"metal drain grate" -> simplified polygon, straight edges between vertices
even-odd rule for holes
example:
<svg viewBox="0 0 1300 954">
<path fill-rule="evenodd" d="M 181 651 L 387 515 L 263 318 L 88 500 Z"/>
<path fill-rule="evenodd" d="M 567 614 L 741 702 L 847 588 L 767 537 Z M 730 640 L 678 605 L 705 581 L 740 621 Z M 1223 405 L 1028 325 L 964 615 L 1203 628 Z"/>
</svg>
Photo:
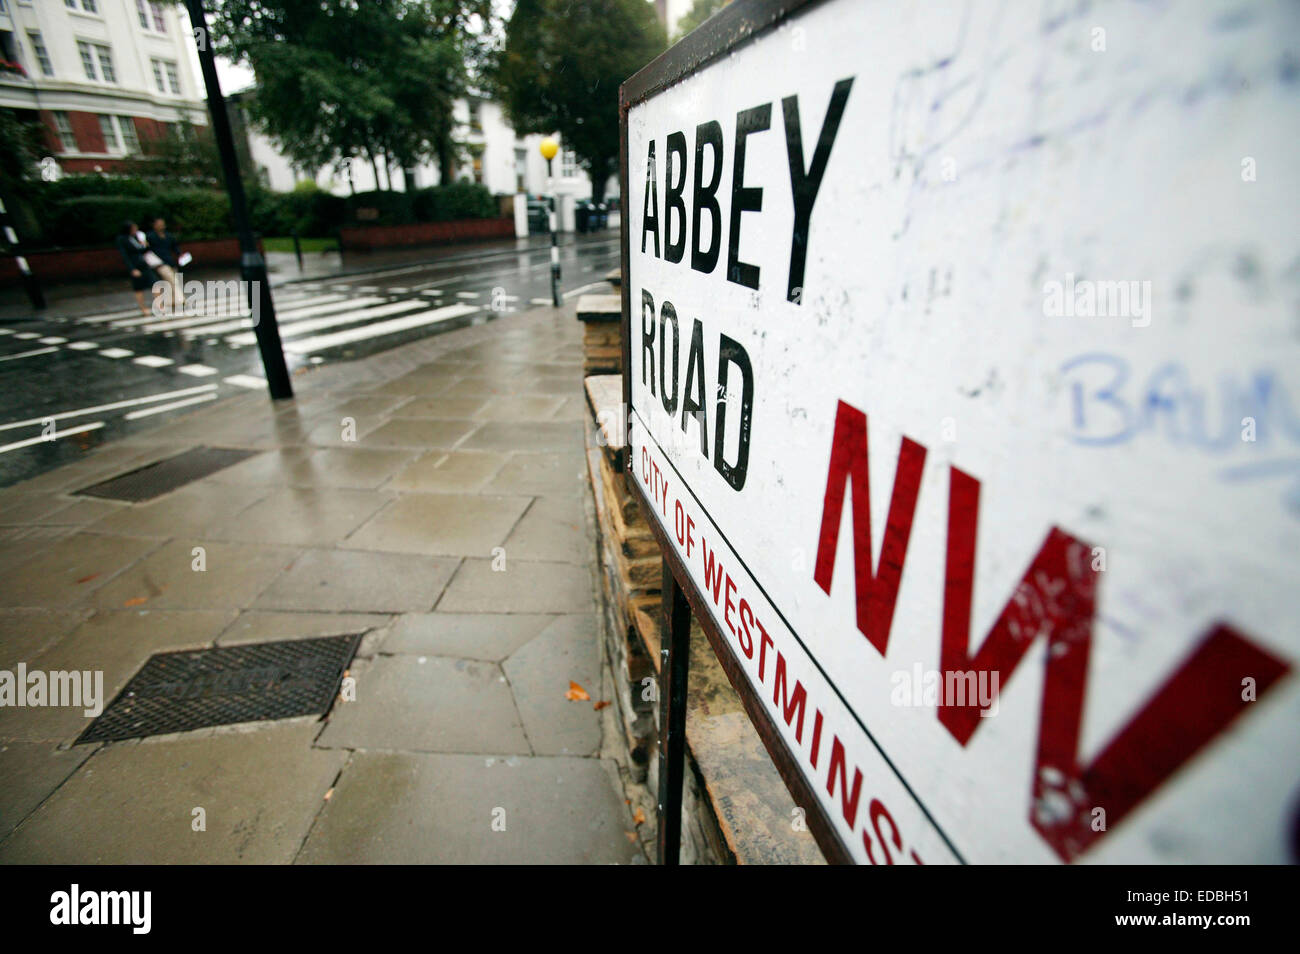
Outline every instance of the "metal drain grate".
<svg viewBox="0 0 1300 954">
<path fill-rule="evenodd" d="M 76 491 L 76 495 L 82 495 L 134 502 L 149 500 L 240 462 L 260 452 L 252 450 L 198 447 L 170 458 L 154 463 Z"/>
<path fill-rule="evenodd" d="M 358 635 L 280 641 L 214 649 L 157 654 L 151 657 L 124 689 L 79 738 L 77 743 L 119 740 L 186 731 L 211 726 L 326 713 L 334 699 L 342 677 L 362 637 Z"/>
</svg>

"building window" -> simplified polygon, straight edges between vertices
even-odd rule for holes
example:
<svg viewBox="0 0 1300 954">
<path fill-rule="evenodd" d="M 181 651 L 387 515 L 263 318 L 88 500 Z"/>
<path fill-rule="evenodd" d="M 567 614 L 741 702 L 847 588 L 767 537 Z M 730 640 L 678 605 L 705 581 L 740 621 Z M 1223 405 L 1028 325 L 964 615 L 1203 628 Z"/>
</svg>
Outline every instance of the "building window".
<svg viewBox="0 0 1300 954">
<path fill-rule="evenodd" d="M 77 45 L 86 77 L 93 81 L 97 81 L 98 79 L 93 53 L 90 45 L 84 41 L 77 41 Z"/>
<path fill-rule="evenodd" d="M 89 43 L 78 39 L 77 45 L 85 73 L 88 79 L 95 81 L 101 80 L 106 83 L 116 83 L 116 75 L 112 59 L 111 49 L 107 45 Z"/>
<path fill-rule="evenodd" d="M 567 178 L 575 177 L 577 173 L 576 168 L 576 157 L 574 152 L 570 150 L 563 150 L 562 155 L 562 177 Z"/>
<path fill-rule="evenodd" d="M 177 64 L 173 62 L 165 62 L 164 64 L 171 93 L 179 95 L 181 91 Z"/>
<path fill-rule="evenodd" d="M 40 33 L 36 31 L 29 31 L 28 36 L 42 73 L 46 76 L 54 76 L 53 65 Z"/>
<path fill-rule="evenodd" d="M 163 93 L 170 92 L 179 95 L 181 91 L 177 63 L 155 59 L 152 62 L 153 75 L 158 90 Z"/>
<path fill-rule="evenodd" d="M 117 116 L 117 121 L 125 151 L 129 155 L 138 155 L 141 151 L 139 139 L 132 118 L 125 116 Z"/>
<path fill-rule="evenodd" d="M 57 137 L 60 141 L 60 152 L 67 152 L 76 151 L 77 147 L 76 136 L 67 113 L 63 111 L 56 111 L 51 114 L 57 131 Z"/>
<path fill-rule="evenodd" d="M 470 100 L 468 105 L 469 113 L 469 124 L 472 131 L 482 132 L 481 111 L 481 104 L 476 100 Z"/>
<path fill-rule="evenodd" d="M 166 22 L 160 4 L 154 0 L 136 0 L 136 7 L 138 19 L 142 29 L 155 31 L 161 33 L 166 33 Z"/>
<path fill-rule="evenodd" d="M 151 60 L 154 79 L 159 92 L 167 92 L 161 61 L 156 59 Z"/>
<path fill-rule="evenodd" d="M 105 151 L 111 154 L 119 154 L 124 150 L 119 138 L 117 125 L 113 116 L 100 114 L 98 120 L 105 143 Z"/>
<path fill-rule="evenodd" d="M 98 14 L 97 0 L 68 0 L 64 0 L 66 7 L 71 10 L 84 12 L 92 14 Z"/>
</svg>

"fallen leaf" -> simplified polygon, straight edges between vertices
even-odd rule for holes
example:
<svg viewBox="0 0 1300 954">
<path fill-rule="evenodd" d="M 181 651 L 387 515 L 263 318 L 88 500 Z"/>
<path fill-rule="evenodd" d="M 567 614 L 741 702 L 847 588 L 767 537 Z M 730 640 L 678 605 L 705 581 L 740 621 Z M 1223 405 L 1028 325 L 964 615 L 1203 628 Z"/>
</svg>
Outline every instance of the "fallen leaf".
<svg viewBox="0 0 1300 954">
<path fill-rule="evenodd" d="M 646 819 L 643 809 L 639 806 L 634 813 L 634 823 L 639 826 L 645 823 Z"/>
<path fill-rule="evenodd" d="M 98 573 L 94 573 L 76 580 L 76 584 L 80 584 L 88 582 L 96 578 L 101 574 Z"/>
<path fill-rule="evenodd" d="M 625 831 L 625 835 L 631 843 L 635 843 L 637 839 L 636 831 Z"/>
<path fill-rule="evenodd" d="M 564 697 L 570 701 L 590 701 L 590 696 L 587 691 L 576 682 L 571 681 L 570 686 Z"/>
<path fill-rule="evenodd" d="M 149 597 L 136 597 L 125 601 L 124 607 L 133 607 L 146 603 Z"/>
<path fill-rule="evenodd" d="M 611 704 L 608 700 L 595 701 L 593 705 L 594 710 L 599 711 Z"/>
<path fill-rule="evenodd" d="M 324 795 L 324 800 L 326 801 L 330 800 L 334 791 L 334 788 L 330 788 Z"/>
</svg>

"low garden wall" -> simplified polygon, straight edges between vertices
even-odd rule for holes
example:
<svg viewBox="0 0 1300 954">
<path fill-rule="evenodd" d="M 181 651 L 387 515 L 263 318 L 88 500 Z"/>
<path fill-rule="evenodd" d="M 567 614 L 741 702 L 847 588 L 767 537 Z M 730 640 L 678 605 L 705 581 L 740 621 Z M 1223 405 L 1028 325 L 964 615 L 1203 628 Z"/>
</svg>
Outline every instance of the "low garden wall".
<svg viewBox="0 0 1300 954">
<path fill-rule="evenodd" d="M 444 244 L 515 236 L 512 217 L 382 226 L 348 227 L 340 228 L 340 247 L 342 251 L 370 251 L 381 249 Z"/>
<path fill-rule="evenodd" d="M 54 284 L 58 282 L 119 277 L 127 279 L 127 271 L 121 255 L 115 246 L 87 247 L 26 252 L 26 258 L 37 279 L 44 284 Z M 238 265 L 240 261 L 240 247 L 237 238 L 225 238 L 181 242 L 181 250 L 194 256 L 190 269 Z M 21 274 L 13 256 L 0 257 L 0 288 L 21 284 Z"/>
</svg>

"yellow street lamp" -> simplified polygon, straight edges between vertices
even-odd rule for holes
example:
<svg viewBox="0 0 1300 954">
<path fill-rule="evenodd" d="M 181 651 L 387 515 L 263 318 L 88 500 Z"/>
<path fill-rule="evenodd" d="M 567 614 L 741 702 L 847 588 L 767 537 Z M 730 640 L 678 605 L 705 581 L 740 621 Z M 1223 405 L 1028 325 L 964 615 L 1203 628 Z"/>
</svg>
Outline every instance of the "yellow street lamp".
<svg viewBox="0 0 1300 954">
<path fill-rule="evenodd" d="M 551 237 L 551 270 L 553 307 L 560 307 L 560 300 L 558 288 L 560 273 L 555 215 L 556 215 L 556 201 L 553 188 L 552 161 L 559 151 L 559 145 L 553 137 L 547 136 L 539 142 L 539 150 L 547 164 L 548 188 L 551 193 L 548 202 L 548 226 Z"/>
</svg>

